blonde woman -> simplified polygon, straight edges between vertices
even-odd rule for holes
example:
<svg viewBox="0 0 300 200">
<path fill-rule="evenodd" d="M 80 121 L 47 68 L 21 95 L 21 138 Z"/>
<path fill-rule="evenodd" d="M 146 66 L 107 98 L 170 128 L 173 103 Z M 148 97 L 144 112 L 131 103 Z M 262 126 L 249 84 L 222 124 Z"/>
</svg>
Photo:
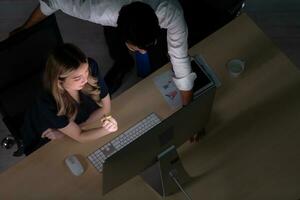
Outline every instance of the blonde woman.
<svg viewBox="0 0 300 200">
<path fill-rule="evenodd" d="M 26 156 L 50 140 L 57 139 L 67 136 L 79 142 L 85 142 L 97 139 L 112 132 L 114 132 L 118 129 L 116 120 L 109 115 L 111 107 L 110 97 L 105 83 L 100 73 L 96 62 L 90 58 L 87 58 L 81 50 L 72 44 L 64 44 L 55 48 L 48 58 L 44 75 L 44 90 L 30 110 L 26 114 L 22 129 L 24 146 L 24 152 Z M 85 131 L 80 128 L 89 123 L 101 119 L 102 123 L 100 128 Z"/>
</svg>

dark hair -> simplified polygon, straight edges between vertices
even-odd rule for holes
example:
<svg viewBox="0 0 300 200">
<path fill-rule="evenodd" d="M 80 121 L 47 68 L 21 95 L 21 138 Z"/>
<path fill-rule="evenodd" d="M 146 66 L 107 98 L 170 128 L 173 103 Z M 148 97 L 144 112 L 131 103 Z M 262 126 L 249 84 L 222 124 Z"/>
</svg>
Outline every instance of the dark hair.
<svg viewBox="0 0 300 200">
<path fill-rule="evenodd" d="M 142 49 L 146 50 L 155 43 L 160 33 L 160 29 L 158 19 L 153 9 L 147 4 L 140 2 L 133 2 L 133 3 L 126 5 L 121 8 L 117 22 L 119 32 L 124 42 L 128 42 Z"/>
<path fill-rule="evenodd" d="M 61 45 L 59 45 L 52 51 L 50 56 L 53 56 L 58 64 L 63 65 L 67 68 L 70 69 L 77 69 L 80 65 L 82 63 L 87 63 L 87 58 L 85 54 L 76 46 L 70 43 L 65 43 Z"/>
</svg>

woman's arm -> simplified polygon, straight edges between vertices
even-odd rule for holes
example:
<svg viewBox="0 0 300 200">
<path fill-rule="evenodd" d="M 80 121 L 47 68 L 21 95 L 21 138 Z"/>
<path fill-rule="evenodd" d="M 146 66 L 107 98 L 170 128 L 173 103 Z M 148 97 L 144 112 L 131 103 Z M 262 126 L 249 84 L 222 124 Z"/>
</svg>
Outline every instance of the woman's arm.
<svg viewBox="0 0 300 200">
<path fill-rule="evenodd" d="M 54 140 L 63 138 L 65 134 L 59 131 L 59 130 L 48 128 L 47 130 L 42 133 L 41 137 L 43 138 L 47 138 L 51 140 Z"/>
<path fill-rule="evenodd" d="M 80 124 L 80 127 L 83 127 L 92 122 L 94 122 L 101 119 L 105 115 L 109 115 L 109 114 L 111 110 L 111 102 L 110 97 L 109 95 L 105 95 L 107 96 L 105 97 L 101 100 L 102 102 L 103 107 L 96 110 L 92 113 L 86 121 Z"/>
<path fill-rule="evenodd" d="M 102 100 L 103 107 L 93 112 L 88 119 L 84 123 L 79 125 L 72 121 L 70 121 L 63 126 L 65 128 L 52 129 L 48 129 L 42 133 L 42 137 L 44 137 L 52 140 L 62 138 L 63 135 L 66 135 L 79 142 L 86 142 L 97 139 L 112 132 L 116 132 L 118 128 L 116 120 L 111 117 L 102 117 L 106 114 L 109 114 L 111 106 L 110 98 L 108 94 Z M 87 124 L 96 121 L 102 123 L 102 127 L 89 130 L 83 130 L 82 127 Z M 53 122 L 57 124 L 57 120 L 65 121 L 57 116 L 52 111 L 47 113 L 55 119 L 57 119 Z M 50 111 L 47 108 L 46 111 Z"/>
<path fill-rule="evenodd" d="M 102 137 L 109 134 L 110 133 L 117 131 L 118 127 L 117 126 L 117 122 L 112 118 L 108 119 L 110 120 L 105 120 L 102 125 L 102 127 L 84 131 L 74 122 L 72 121 L 65 127 L 61 129 L 57 129 L 61 132 L 75 140 L 82 143 L 94 140 Z"/>
</svg>

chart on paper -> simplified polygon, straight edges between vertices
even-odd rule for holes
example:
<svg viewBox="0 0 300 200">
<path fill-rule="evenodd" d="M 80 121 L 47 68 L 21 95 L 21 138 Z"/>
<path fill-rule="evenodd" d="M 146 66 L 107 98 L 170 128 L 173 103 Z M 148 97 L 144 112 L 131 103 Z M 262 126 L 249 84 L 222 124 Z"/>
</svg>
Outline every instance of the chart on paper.
<svg viewBox="0 0 300 200">
<path fill-rule="evenodd" d="M 176 109 L 180 108 L 182 104 L 180 93 L 180 92 L 177 88 L 172 78 L 173 77 L 173 73 L 172 70 L 169 70 L 153 78 L 155 84 L 164 98 L 165 100 L 171 108 Z"/>
</svg>

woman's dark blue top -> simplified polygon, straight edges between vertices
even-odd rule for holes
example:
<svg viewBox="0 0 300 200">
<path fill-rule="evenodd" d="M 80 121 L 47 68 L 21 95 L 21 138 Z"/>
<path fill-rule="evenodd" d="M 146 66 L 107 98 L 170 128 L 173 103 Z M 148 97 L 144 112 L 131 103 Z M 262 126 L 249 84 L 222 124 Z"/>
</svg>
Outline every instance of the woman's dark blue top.
<svg viewBox="0 0 300 200">
<path fill-rule="evenodd" d="M 44 91 L 37 99 L 35 103 L 27 112 L 24 119 L 24 123 L 21 129 L 24 147 L 24 153 L 27 155 L 39 148 L 41 146 L 50 140 L 46 138 L 41 138 L 42 133 L 49 128 L 56 129 L 60 129 L 65 127 L 69 124 L 69 120 L 67 116 L 57 116 L 58 109 L 55 101 L 52 95 L 48 92 Z M 74 121 L 79 124 L 87 120 L 92 113 L 99 108 L 95 101 L 91 99 L 91 97 L 80 92 L 79 94 L 80 98 L 80 103 L 77 104 L 78 111 Z M 90 74 L 98 79 L 98 85 L 100 88 L 100 98 L 105 98 L 108 94 L 108 90 L 106 85 L 99 71 L 97 63 L 93 60 L 89 59 Z"/>
</svg>

